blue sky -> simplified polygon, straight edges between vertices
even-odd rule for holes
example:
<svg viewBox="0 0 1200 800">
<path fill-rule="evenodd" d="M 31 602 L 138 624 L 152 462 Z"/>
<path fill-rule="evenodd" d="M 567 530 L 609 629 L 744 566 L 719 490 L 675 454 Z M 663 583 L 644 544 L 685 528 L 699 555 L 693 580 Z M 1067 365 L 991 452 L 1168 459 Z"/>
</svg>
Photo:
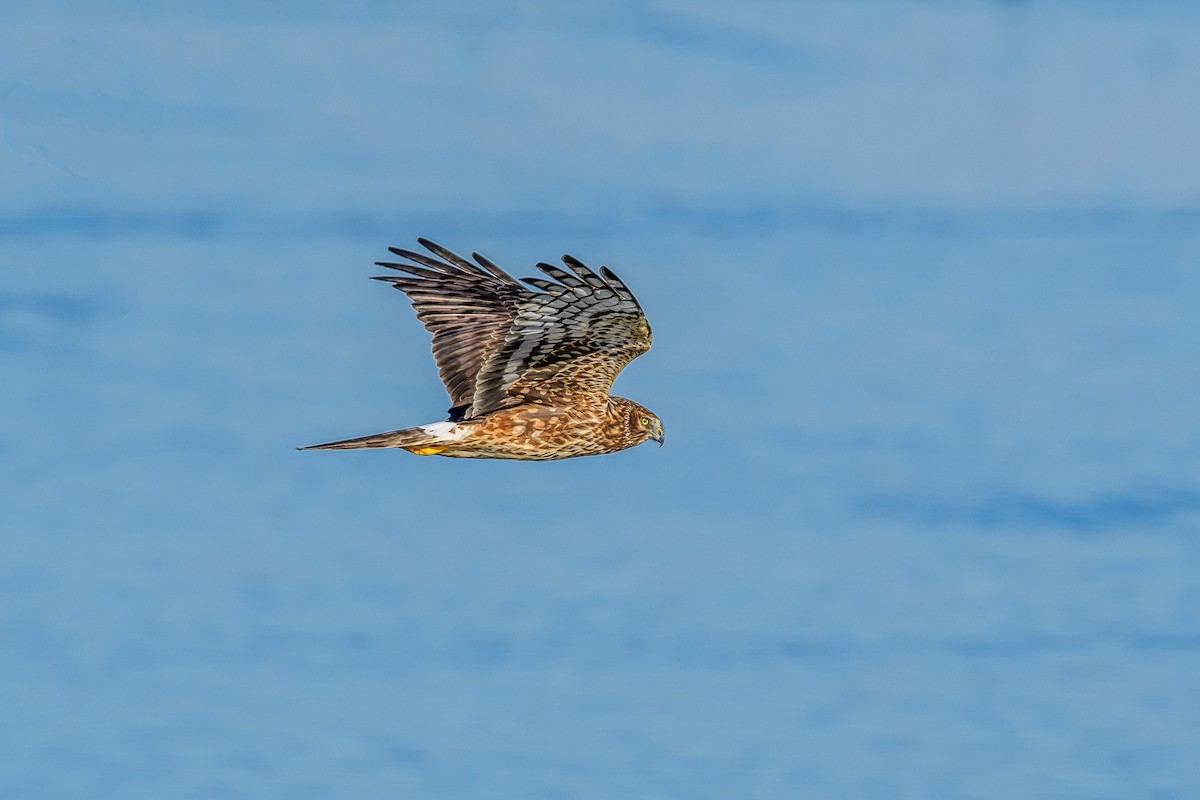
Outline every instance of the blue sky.
<svg viewBox="0 0 1200 800">
<path fill-rule="evenodd" d="M 8 214 L 58 208 L 208 211 L 224 214 L 555 211 L 575 215 L 638 213 L 649 207 L 911 206 L 940 208 L 1191 207 L 1198 201 L 1200 155 L 1185 144 L 1200 135 L 1200 112 L 1191 100 L 1200 67 L 1192 36 L 1200 16 L 1186 5 L 978 3 L 954 4 L 611 4 L 587 8 L 554 4 L 370 6 L 256 11 L 178 5 L 165 12 L 113 4 L 83 11 L 51 6 L 22 10 L 6 26 L 0 116 L 8 148 L 0 151 Z"/>
<path fill-rule="evenodd" d="M 0 708 L 0 796 L 37 797 L 267 797 L 1067 797 L 1195 797 L 1200 574 L 1198 238 L 1200 218 L 1200 10 L 1182 2 L 934 2 L 774 3 L 31 4 L 7 10 L 0 32 L 0 411 Z M 296 453 L 294 446 L 430 422 L 447 408 L 424 332 L 399 294 L 369 279 L 388 245 L 412 247 L 417 235 L 488 256 L 518 276 L 565 251 L 617 270 L 648 310 L 656 345 L 621 375 L 615 388 L 663 417 L 668 445 L 551 464 L 461 462 L 392 452 Z"/>
</svg>

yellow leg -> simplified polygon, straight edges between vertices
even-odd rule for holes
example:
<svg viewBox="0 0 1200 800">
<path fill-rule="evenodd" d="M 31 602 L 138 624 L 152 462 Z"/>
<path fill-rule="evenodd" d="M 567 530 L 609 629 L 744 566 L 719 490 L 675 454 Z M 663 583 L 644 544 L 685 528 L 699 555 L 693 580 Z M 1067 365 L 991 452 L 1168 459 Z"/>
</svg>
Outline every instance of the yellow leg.
<svg viewBox="0 0 1200 800">
<path fill-rule="evenodd" d="M 425 456 L 440 454 L 448 448 L 444 446 L 430 445 L 428 446 L 420 446 L 405 448 L 403 448 L 414 454 Z"/>
</svg>

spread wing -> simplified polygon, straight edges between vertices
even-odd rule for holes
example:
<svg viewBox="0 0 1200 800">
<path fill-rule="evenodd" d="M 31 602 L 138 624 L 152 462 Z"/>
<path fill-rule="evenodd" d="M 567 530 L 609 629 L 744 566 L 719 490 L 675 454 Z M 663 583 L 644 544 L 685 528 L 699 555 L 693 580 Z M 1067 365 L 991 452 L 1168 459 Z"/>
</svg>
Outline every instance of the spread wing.
<svg viewBox="0 0 1200 800">
<path fill-rule="evenodd" d="M 436 257 L 392 247 L 388 250 L 411 263 L 376 262 L 380 265 L 406 273 L 406 277 L 377 277 L 407 294 L 420 320 L 433 335 L 433 353 L 451 400 L 451 419 L 466 419 L 525 402 L 562 403 L 603 403 L 619 370 L 650 347 L 651 331 L 640 306 L 625 284 L 606 266 L 595 272 L 567 254 L 562 257 L 566 270 L 542 262 L 536 267 L 549 278 L 525 278 L 518 281 L 484 257 L 472 252 L 473 263 L 425 239 L 417 240 Z"/>
</svg>

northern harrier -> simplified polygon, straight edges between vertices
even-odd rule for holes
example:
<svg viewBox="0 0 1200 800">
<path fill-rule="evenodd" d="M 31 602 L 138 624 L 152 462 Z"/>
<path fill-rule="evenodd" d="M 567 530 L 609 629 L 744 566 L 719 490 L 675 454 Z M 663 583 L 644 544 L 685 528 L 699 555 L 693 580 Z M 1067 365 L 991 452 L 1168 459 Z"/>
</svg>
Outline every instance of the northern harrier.
<svg viewBox="0 0 1200 800">
<path fill-rule="evenodd" d="M 598 274 L 567 254 L 561 258 L 568 270 L 540 262 L 536 267 L 549 278 L 525 278 L 519 281 L 481 255 L 472 252 L 473 263 L 426 239 L 417 241 L 438 258 L 393 247 L 389 251 L 412 263 L 376 262 L 407 275 L 377 277 L 408 295 L 419 319 L 433 335 L 433 354 L 452 403 L 447 421 L 303 448 L 308 449 L 402 448 L 418 455 L 529 460 L 550 460 L 615 452 L 653 439 L 663 444 L 663 427 L 657 416 L 634 401 L 608 395 L 619 371 L 651 347 L 651 330 L 640 306 L 625 284 L 606 266 Z"/>
</svg>

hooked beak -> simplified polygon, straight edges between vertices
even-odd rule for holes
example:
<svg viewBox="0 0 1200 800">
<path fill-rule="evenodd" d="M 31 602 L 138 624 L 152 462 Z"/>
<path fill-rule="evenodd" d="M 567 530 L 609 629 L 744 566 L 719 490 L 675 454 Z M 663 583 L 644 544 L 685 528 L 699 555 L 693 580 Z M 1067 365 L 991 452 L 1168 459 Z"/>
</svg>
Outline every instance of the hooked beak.
<svg viewBox="0 0 1200 800">
<path fill-rule="evenodd" d="M 660 447 L 664 444 L 665 440 L 664 432 L 660 423 L 655 434 L 650 437 L 659 443 Z"/>
</svg>

